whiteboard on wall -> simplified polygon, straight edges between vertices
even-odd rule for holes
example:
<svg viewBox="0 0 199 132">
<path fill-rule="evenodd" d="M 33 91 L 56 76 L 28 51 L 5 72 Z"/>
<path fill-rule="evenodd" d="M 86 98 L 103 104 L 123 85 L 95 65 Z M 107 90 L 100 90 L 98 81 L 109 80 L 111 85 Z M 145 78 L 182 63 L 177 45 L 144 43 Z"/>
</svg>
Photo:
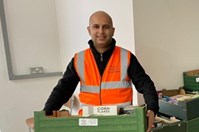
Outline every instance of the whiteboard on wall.
<svg viewBox="0 0 199 132">
<path fill-rule="evenodd" d="M 30 1 L 24 0 L 1 0 L 1 21 L 3 33 L 7 63 L 9 76 L 10 80 L 19 79 L 33 78 L 38 77 L 45 77 L 58 75 L 62 75 L 61 68 L 60 57 L 59 42 L 58 29 L 56 15 L 55 4 L 54 0 L 34 0 Z"/>
</svg>

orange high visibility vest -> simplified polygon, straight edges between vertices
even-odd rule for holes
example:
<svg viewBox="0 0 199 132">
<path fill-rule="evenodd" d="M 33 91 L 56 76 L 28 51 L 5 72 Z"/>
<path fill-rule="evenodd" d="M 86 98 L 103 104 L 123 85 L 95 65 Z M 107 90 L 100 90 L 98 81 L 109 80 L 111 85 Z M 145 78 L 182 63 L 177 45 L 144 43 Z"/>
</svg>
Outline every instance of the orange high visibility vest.
<svg viewBox="0 0 199 132">
<path fill-rule="evenodd" d="M 127 69 L 129 65 L 130 61 L 130 52 L 124 49 L 117 46 L 116 46 L 110 58 L 104 71 L 103 76 L 100 75 L 98 68 L 91 50 L 87 49 L 76 54 L 75 53 L 74 61 L 74 65 L 77 73 L 80 78 L 80 92 L 79 96 L 80 102 L 84 105 L 90 105 L 94 106 L 99 105 L 114 105 L 123 106 L 132 104 L 132 98 L 133 94 L 132 87 L 132 83 L 127 74 Z"/>
</svg>

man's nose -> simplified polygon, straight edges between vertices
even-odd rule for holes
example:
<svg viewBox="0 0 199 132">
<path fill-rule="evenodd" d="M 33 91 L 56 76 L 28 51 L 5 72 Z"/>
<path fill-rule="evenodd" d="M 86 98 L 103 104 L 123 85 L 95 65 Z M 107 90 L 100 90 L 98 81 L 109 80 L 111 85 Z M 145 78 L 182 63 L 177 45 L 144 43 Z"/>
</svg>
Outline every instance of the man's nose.
<svg viewBox="0 0 199 132">
<path fill-rule="evenodd" d="M 100 33 L 103 33 L 104 32 L 104 28 L 102 27 L 100 27 L 99 30 Z"/>
</svg>

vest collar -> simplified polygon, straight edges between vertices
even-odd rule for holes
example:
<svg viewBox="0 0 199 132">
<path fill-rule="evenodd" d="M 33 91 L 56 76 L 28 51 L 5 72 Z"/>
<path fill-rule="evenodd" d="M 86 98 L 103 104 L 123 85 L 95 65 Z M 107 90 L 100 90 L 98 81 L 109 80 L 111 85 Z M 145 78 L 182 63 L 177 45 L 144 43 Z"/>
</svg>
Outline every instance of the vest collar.
<svg viewBox="0 0 199 132">
<path fill-rule="evenodd" d="M 112 52 L 114 49 L 116 45 L 116 41 L 113 37 L 111 44 L 110 45 L 110 49 L 109 49 L 102 54 L 112 53 Z M 90 47 L 90 48 L 94 54 L 100 54 L 96 49 L 94 46 L 93 41 L 91 40 L 89 40 L 88 43 Z"/>
</svg>

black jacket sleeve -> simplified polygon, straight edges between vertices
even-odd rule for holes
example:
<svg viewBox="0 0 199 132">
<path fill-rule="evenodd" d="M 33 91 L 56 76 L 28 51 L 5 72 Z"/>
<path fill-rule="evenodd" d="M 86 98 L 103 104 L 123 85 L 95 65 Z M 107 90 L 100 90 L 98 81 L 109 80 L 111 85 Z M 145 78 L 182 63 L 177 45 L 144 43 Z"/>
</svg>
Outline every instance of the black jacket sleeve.
<svg viewBox="0 0 199 132">
<path fill-rule="evenodd" d="M 145 71 L 141 65 L 138 61 L 136 57 L 132 54 L 131 53 L 131 57 L 130 64 L 128 70 L 128 74 L 132 81 L 135 87 L 138 92 L 143 94 L 145 102 L 147 105 L 147 109 L 148 109 L 152 110 L 155 114 L 157 113 L 159 109 L 158 100 L 158 96 L 153 82 L 150 78 L 145 72 Z"/>
<path fill-rule="evenodd" d="M 50 95 L 45 104 L 45 106 L 43 110 L 45 111 L 47 115 L 51 115 L 53 110 L 59 110 L 62 106 L 62 105 L 68 101 L 74 92 L 79 81 L 79 78 L 75 70 L 74 65 L 74 58 L 73 58 L 70 63 L 69 63 L 63 76 L 58 82 L 58 83 L 54 88 Z"/>
</svg>

